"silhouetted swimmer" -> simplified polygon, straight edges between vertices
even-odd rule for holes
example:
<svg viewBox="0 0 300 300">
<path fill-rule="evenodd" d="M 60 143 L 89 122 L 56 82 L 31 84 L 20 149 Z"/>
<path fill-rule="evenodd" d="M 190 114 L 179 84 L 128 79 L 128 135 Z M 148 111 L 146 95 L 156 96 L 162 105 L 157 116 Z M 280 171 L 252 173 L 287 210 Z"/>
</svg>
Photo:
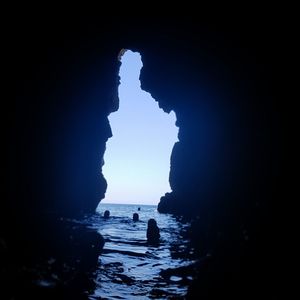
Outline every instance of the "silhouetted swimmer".
<svg viewBox="0 0 300 300">
<path fill-rule="evenodd" d="M 139 221 L 139 217 L 138 213 L 134 213 L 133 216 L 133 221 Z"/>
<path fill-rule="evenodd" d="M 104 213 L 104 218 L 107 219 L 108 219 L 110 215 L 110 211 L 108 210 L 107 209 Z"/>
<path fill-rule="evenodd" d="M 159 229 L 158 227 L 155 219 L 149 219 L 148 221 L 147 236 L 147 240 L 149 244 L 158 244 L 159 242 L 160 236 Z"/>
<path fill-rule="evenodd" d="M 138 211 L 142 210 L 140 209 L 142 208 L 138 207 Z"/>
</svg>

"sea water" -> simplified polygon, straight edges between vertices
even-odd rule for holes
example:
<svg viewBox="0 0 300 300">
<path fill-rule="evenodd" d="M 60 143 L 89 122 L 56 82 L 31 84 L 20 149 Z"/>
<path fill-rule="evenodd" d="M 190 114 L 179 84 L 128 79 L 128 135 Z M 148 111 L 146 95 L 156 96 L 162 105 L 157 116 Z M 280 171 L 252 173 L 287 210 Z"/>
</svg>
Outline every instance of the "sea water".
<svg viewBox="0 0 300 300">
<path fill-rule="evenodd" d="M 161 275 L 161 271 L 190 265 L 194 262 L 187 256 L 176 255 L 176 252 L 180 252 L 187 248 L 188 240 L 182 237 L 182 233 L 189 224 L 180 222 L 174 217 L 168 214 L 159 214 L 156 206 L 152 205 L 101 204 L 97 207 L 97 213 L 87 218 L 85 221 L 89 226 L 97 230 L 104 237 L 105 241 L 104 249 L 99 259 L 99 265 L 95 275 L 96 279 L 96 288 L 94 294 L 90 295 L 90 299 L 165 299 L 171 297 L 176 297 L 176 299 L 184 299 L 191 276 L 187 278 L 183 278 L 179 276 L 172 276 L 166 277 Z M 147 223 L 150 218 L 154 218 L 157 222 L 160 232 L 161 237 L 159 245 L 154 247 L 147 244 L 146 233 L 147 227 Z M 139 215 L 139 221 L 135 222 L 132 220 L 132 216 L 136 211 Z M 110 210 L 110 217 L 106 219 L 102 217 L 105 210 Z"/>
</svg>

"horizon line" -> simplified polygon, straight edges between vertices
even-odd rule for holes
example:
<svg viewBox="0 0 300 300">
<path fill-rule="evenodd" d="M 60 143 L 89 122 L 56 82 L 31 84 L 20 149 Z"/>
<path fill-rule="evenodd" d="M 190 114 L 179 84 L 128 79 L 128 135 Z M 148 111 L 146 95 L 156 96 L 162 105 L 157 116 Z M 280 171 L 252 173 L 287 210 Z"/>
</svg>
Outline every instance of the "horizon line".
<svg viewBox="0 0 300 300">
<path fill-rule="evenodd" d="M 122 204 L 127 205 L 136 205 L 140 206 L 145 205 L 157 206 L 159 204 L 147 204 L 131 203 L 119 203 L 115 202 L 109 203 L 110 202 L 105 202 L 99 201 L 101 202 L 97 205 L 104 204 L 109 204 L 124 205 Z"/>
</svg>

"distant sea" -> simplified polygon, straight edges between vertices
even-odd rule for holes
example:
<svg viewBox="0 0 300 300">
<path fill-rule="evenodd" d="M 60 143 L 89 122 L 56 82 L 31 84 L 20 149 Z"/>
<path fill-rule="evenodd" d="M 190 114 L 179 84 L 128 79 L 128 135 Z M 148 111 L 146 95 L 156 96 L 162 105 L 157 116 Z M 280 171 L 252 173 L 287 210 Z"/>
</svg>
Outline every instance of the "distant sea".
<svg viewBox="0 0 300 300">
<path fill-rule="evenodd" d="M 161 277 L 161 271 L 190 265 L 194 261 L 185 257 L 181 257 L 175 253 L 182 251 L 187 247 L 188 241 L 181 236 L 181 233 L 188 224 L 184 224 L 178 221 L 171 215 L 158 213 L 156 205 L 109 204 L 105 203 L 98 206 L 97 213 L 85 219 L 84 222 L 102 234 L 105 240 L 105 245 L 102 253 L 99 259 L 99 266 L 96 272 L 96 289 L 89 299 L 166 299 L 170 297 L 176 297 L 176 299 L 183 299 L 187 291 L 187 283 L 193 278 L 182 278 L 179 276 L 172 276 L 168 278 Z M 160 229 L 161 239 L 160 245 L 157 247 L 147 245 L 146 235 L 147 223 L 150 218 L 155 218 Z M 136 211 L 139 215 L 139 222 L 134 222 L 131 217 Z M 104 219 L 103 215 L 105 210 L 110 210 L 110 219 Z"/>
</svg>

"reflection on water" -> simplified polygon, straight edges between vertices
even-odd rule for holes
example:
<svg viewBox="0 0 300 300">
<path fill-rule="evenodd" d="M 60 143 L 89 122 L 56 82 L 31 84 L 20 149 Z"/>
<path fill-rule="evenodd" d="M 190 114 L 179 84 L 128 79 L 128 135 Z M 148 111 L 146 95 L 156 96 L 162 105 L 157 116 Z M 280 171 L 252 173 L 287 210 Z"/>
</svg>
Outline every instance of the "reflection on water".
<svg viewBox="0 0 300 300">
<path fill-rule="evenodd" d="M 96 273 L 96 288 L 94 294 L 90 296 L 90 299 L 120 299 L 147 299 L 151 298 L 162 299 L 172 295 L 179 297 L 185 295 L 187 291 L 187 286 L 192 278 L 188 273 L 183 276 L 168 271 L 176 268 L 191 265 L 193 262 L 184 255 L 172 254 L 172 251 L 178 252 L 184 252 L 187 248 L 188 241 L 183 238 L 180 233 L 187 225 L 179 222 L 172 216 L 165 214 L 159 214 L 156 210 L 156 206 L 142 205 L 143 206 L 134 205 L 100 204 L 98 208 L 98 213 L 86 219 L 85 222 L 91 227 L 96 228 L 104 237 L 106 242 L 104 248 L 103 253 L 99 259 L 100 263 Z M 147 246 L 146 237 L 147 222 L 149 218 L 155 218 L 160 229 L 161 239 L 161 244 L 157 247 Z M 133 223 L 132 216 L 135 211 L 139 213 L 140 221 Z M 102 218 L 104 210 L 109 210 L 111 218 L 107 219 Z M 142 208 L 138 212 L 138 207 Z"/>
</svg>

